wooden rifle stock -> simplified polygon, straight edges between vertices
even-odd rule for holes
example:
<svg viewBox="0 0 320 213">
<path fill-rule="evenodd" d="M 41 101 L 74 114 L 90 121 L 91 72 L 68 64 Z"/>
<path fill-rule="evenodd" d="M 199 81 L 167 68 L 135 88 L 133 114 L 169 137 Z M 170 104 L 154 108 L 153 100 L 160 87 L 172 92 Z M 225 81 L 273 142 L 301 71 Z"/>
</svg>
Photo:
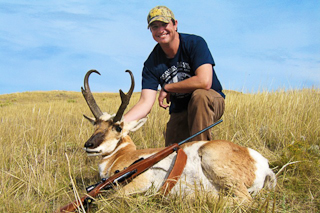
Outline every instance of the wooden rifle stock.
<svg viewBox="0 0 320 213">
<path fill-rule="evenodd" d="M 140 159 L 135 162 L 131 165 L 123 170 L 115 174 L 107 179 L 103 179 L 100 183 L 92 186 L 93 188 L 86 195 L 75 201 L 59 209 L 57 212 L 63 212 L 61 213 L 69 212 L 73 212 L 79 208 L 83 205 L 88 205 L 92 202 L 94 197 L 95 197 L 99 194 L 101 190 L 105 190 L 113 188 L 113 186 L 121 183 L 127 180 L 130 180 L 147 170 L 160 161 L 179 149 L 179 146 L 196 136 L 222 122 L 220 119 L 219 121 L 211 125 L 195 134 L 184 140 L 178 143 L 173 144 L 154 154 L 145 159 Z"/>
</svg>

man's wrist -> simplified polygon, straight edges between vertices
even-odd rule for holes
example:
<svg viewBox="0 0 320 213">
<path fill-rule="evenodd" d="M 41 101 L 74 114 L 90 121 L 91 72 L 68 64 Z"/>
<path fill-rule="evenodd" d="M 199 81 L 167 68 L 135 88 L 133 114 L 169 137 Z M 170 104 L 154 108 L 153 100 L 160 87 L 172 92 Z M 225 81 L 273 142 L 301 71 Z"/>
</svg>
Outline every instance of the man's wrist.
<svg viewBox="0 0 320 213">
<path fill-rule="evenodd" d="M 171 93 L 165 89 L 166 84 L 163 84 L 162 86 L 162 90 L 167 93 Z"/>
</svg>

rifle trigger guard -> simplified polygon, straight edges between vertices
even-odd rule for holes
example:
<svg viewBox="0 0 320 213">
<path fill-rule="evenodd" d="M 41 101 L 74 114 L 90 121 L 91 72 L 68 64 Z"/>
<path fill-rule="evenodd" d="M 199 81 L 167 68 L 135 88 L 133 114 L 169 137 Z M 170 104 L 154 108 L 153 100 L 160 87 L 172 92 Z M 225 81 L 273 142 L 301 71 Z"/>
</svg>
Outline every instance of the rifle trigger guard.
<svg viewBox="0 0 320 213">
<path fill-rule="evenodd" d="M 83 201 L 83 205 L 86 211 L 89 210 L 90 205 L 93 203 L 94 199 L 90 198 L 92 197 L 88 197 Z"/>
</svg>

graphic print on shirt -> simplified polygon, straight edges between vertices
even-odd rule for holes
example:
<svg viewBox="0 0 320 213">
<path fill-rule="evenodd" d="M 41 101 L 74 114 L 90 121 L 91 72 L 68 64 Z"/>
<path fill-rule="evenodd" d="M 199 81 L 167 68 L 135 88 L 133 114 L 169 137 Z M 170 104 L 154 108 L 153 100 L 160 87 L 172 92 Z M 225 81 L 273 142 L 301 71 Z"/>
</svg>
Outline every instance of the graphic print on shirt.
<svg viewBox="0 0 320 213">
<path fill-rule="evenodd" d="M 182 81 L 191 77 L 191 72 L 190 74 L 191 69 L 189 64 L 185 62 L 178 62 L 176 67 L 175 65 L 174 65 L 169 68 L 162 74 L 160 78 L 165 84 L 176 83 Z M 186 97 L 190 95 L 190 93 L 169 93 L 172 95 L 177 97 L 175 98 L 182 98 Z"/>
</svg>

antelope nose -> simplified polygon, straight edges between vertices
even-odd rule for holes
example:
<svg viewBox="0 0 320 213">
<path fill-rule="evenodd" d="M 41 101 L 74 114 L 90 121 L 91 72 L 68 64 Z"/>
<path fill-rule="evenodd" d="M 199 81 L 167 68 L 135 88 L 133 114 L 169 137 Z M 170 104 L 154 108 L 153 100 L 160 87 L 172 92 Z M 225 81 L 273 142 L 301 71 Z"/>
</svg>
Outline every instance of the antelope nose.
<svg viewBox="0 0 320 213">
<path fill-rule="evenodd" d="M 96 133 L 98 134 L 93 134 L 86 142 L 84 146 L 86 148 L 91 148 L 91 149 L 95 148 L 99 146 L 103 140 L 103 138 L 104 134 L 102 133 Z"/>
</svg>

